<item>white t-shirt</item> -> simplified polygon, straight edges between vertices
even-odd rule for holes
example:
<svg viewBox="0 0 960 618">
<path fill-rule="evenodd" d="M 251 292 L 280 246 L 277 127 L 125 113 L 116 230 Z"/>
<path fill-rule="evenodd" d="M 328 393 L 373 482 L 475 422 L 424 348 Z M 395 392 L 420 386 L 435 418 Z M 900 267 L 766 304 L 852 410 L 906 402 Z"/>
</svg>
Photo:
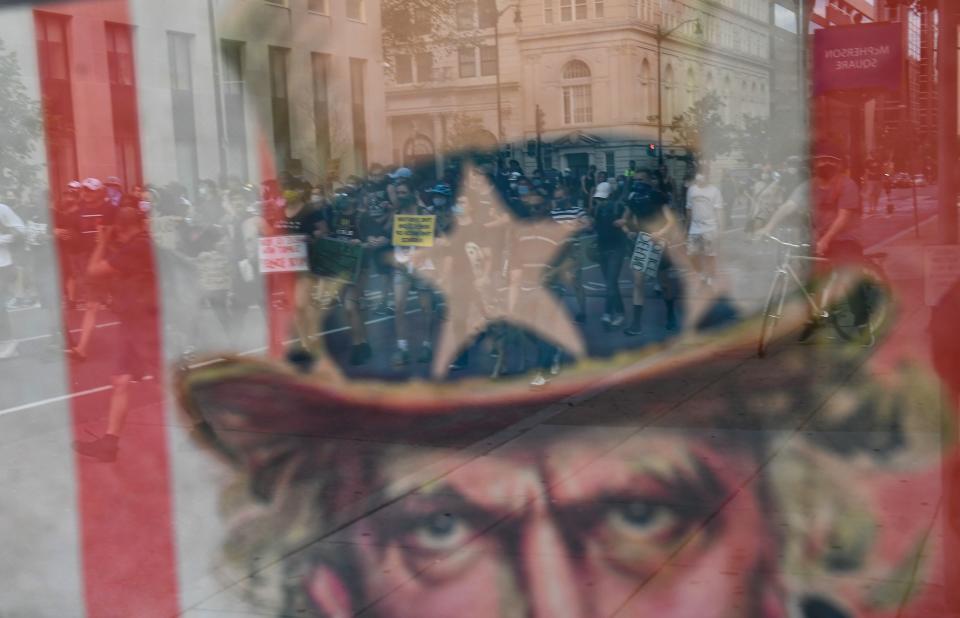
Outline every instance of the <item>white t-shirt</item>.
<svg viewBox="0 0 960 618">
<path fill-rule="evenodd" d="M 687 203 L 686 207 L 689 212 L 691 222 L 689 234 L 704 234 L 718 231 L 723 202 L 722 194 L 716 186 L 708 185 L 701 188 L 695 184 L 690 186 L 687 193 Z"/>
<path fill-rule="evenodd" d="M 15 234 L 23 235 L 25 232 L 25 226 L 22 220 L 7 205 L 0 203 L 0 267 L 6 267 L 12 265 L 12 258 L 9 247 L 15 239 Z"/>
</svg>

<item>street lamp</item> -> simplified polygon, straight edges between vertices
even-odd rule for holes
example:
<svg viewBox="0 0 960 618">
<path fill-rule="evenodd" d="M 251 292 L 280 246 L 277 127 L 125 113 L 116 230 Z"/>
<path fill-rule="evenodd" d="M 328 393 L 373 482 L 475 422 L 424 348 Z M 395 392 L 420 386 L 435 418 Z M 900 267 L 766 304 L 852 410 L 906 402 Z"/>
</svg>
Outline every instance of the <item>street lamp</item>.
<svg viewBox="0 0 960 618">
<path fill-rule="evenodd" d="M 496 84 L 498 155 L 496 160 L 500 161 L 500 150 L 504 140 L 502 110 L 501 77 L 500 64 L 499 37 L 499 22 L 502 16 L 512 9 L 515 11 L 514 19 L 514 23 L 517 28 L 522 24 L 522 18 L 519 4 L 515 4 L 509 5 L 497 11 L 496 6 L 496 0 L 487 0 L 487 8 L 491 13 L 496 12 L 494 23 L 494 30 L 496 61 Z"/>
<path fill-rule="evenodd" d="M 688 24 L 695 23 L 695 34 L 699 36 L 702 35 L 702 27 L 699 18 L 694 18 L 682 22 L 669 30 L 663 31 L 661 26 L 658 24 L 655 36 L 657 44 L 657 64 L 658 68 L 657 77 L 657 88 L 658 110 L 657 116 L 658 132 L 658 167 L 662 168 L 664 163 L 663 146 L 663 121 L 662 114 L 663 110 L 662 93 L 662 42 L 679 29 Z"/>
</svg>

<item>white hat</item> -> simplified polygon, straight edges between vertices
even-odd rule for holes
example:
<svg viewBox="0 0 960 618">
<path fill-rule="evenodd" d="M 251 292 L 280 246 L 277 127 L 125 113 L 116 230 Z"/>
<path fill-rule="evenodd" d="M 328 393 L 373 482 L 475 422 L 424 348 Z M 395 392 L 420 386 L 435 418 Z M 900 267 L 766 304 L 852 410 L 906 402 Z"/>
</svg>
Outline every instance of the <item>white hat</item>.
<svg viewBox="0 0 960 618">
<path fill-rule="evenodd" d="M 593 197 L 596 198 L 608 199 L 610 195 L 611 191 L 611 186 L 609 182 L 605 181 L 597 184 Z"/>
</svg>

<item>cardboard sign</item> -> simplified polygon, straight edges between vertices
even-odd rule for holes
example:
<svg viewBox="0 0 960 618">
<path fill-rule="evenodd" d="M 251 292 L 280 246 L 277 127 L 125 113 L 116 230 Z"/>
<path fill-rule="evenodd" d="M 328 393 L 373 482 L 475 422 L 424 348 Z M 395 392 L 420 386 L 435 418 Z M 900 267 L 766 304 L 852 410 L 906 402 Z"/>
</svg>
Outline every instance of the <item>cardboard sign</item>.
<svg viewBox="0 0 960 618">
<path fill-rule="evenodd" d="M 319 239 L 313 242 L 313 249 L 310 260 L 310 271 L 319 276 L 346 282 L 355 282 L 359 275 L 363 262 L 364 252 L 362 246 L 344 241 L 331 239 Z"/>
<path fill-rule="evenodd" d="M 932 246 L 924 247 L 924 262 L 923 266 L 924 280 L 924 294 L 926 306 L 936 306 L 943 296 L 960 278 L 960 246 L 946 245 L 948 246 Z"/>
<path fill-rule="evenodd" d="M 261 273 L 300 272 L 308 271 L 306 236 L 292 235 L 290 236 L 282 236 L 260 237 L 259 242 L 259 260 Z"/>
<path fill-rule="evenodd" d="M 663 243 L 657 241 L 649 234 L 642 232 L 637 237 L 631 261 L 631 268 L 636 271 L 643 272 L 649 277 L 654 277 L 657 275 L 660 263 L 665 247 Z"/>
<path fill-rule="evenodd" d="M 225 291 L 231 288 L 231 277 L 230 264 L 225 255 L 217 250 L 199 254 L 196 259 L 196 263 L 198 271 L 200 288 L 205 291 Z"/>
<path fill-rule="evenodd" d="M 178 245 L 179 231 L 183 221 L 183 217 L 168 216 L 150 217 L 151 232 L 155 243 L 158 247 L 170 250 L 176 250 Z"/>
<path fill-rule="evenodd" d="M 813 70 L 815 94 L 820 95 L 835 91 L 872 90 L 878 89 L 896 91 L 901 89 L 904 63 L 903 34 L 901 23 L 879 23 L 829 27 L 816 30 L 814 45 L 814 66 Z"/>
<path fill-rule="evenodd" d="M 436 215 L 398 215 L 394 216 L 392 243 L 398 247 L 433 247 L 436 222 Z"/>
</svg>

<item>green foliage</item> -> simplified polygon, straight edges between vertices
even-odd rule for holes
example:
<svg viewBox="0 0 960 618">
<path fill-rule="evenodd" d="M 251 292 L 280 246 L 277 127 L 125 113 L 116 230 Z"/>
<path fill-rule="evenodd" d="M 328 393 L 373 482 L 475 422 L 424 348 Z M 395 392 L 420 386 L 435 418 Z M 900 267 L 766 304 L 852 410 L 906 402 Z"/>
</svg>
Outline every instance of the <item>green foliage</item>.
<svg viewBox="0 0 960 618">
<path fill-rule="evenodd" d="M 33 156 L 41 134 L 40 110 L 38 102 L 31 98 L 28 94 L 22 80 L 20 65 L 15 52 L 7 51 L 0 39 L 0 184 L 6 190 L 20 192 L 35 186 L 39 165 L 34 162 Z"/>
<path fill-rule="evenodd" d="M 742 128 L 736 130 L 734 134 L 735 147 L 739 152 L 741 159 L 749 164 L 762 164 L 766 162 L 783 160 L 774 152 L 775 148 L 769 118 L 749 115 L 745 115 Z"/>
<path fill-rule="evenodd" d="M 696 102 L 686 111 L 674 117 L 668 129 L 672 134 L 675 145 L 680 146 L 699 159 L 712 160 L 722 156 L 733 150 L 735 146 L 735 129 L 724 121 L 722 114 L 724 103 L 718 95 L 711 92 Z"/>
</svg>

